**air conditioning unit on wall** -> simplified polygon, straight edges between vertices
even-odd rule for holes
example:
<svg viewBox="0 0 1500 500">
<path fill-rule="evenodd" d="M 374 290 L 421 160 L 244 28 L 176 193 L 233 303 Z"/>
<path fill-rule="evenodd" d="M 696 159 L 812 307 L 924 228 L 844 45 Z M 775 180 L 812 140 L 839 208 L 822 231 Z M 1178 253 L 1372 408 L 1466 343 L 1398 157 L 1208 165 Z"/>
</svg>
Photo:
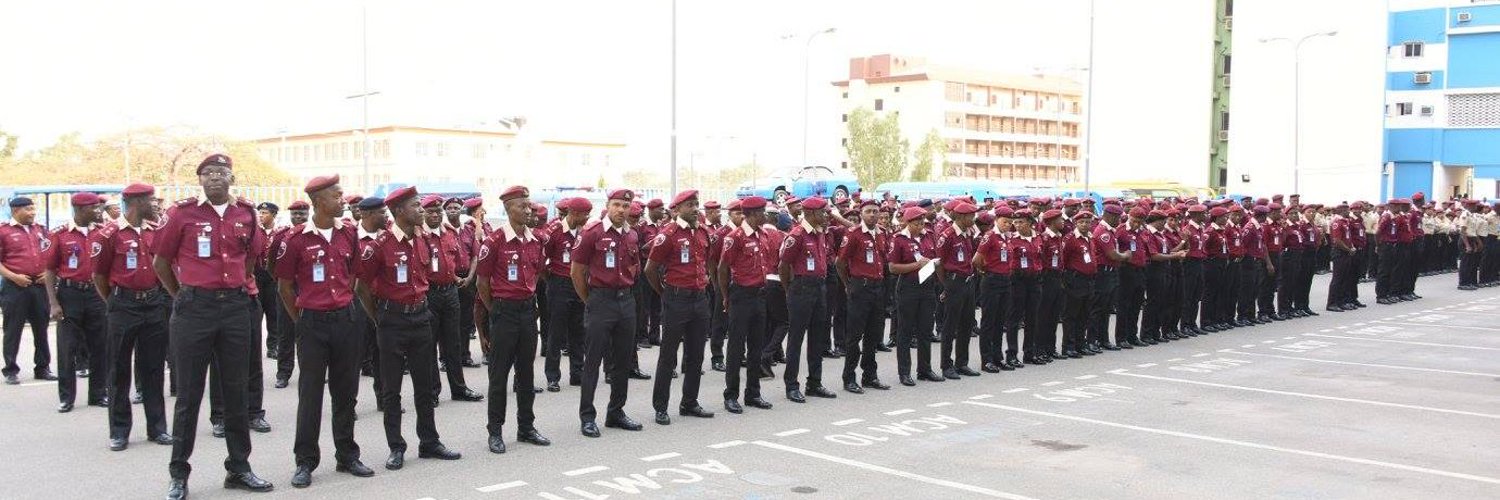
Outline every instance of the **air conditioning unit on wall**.
<svg viewBox="0 0 1500 500">
<path fill-rule="evenodd" d="M 1434 106 L 1420 106 L 1420 116 L 1432 116 L 1434 113 Z"/>
<path fill-rule="evenodd" d="M 1414 74 L 1413 79 L 1414 84 L 1430 84 L 1432 80 L 1432 74 L 1428 72 L 1420 72 Z"/>
<path fill-rule="evenodd" d="M 1227 141 L 1229 137 L 1229 130 L 1221 130 L 1217 132 L 1217 137 L 1219 141 Z"/>
<path fill-rule="evenodd" d="M 1472 21 L 1472 13 L 1465 11 L 1461 11 L 1456 14 L 1456 18 L 1457 22 L 1462 23 L 1466 23 Z"/>
</svg>

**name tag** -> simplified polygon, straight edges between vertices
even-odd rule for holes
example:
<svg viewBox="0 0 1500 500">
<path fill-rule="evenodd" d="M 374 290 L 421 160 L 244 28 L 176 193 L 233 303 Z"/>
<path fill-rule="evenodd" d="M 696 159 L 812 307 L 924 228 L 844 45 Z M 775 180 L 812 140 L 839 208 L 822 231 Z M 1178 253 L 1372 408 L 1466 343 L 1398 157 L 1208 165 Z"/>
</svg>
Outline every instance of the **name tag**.
<svg viewBox="0 0 1500 500">
<path fill-rule="evenodd" d="M 1029 260 L 1027 256 L 1023 254 L 1020 258 L 1020 267 L 1025 268 L 1029 267 Z"/>
<path fill-rule="evenodd" d="M 1055 267 L 1053 268 L 1059 267 L 1060 262 L 1059 259 L 1059 255 L 1055 254 L 1054 254 L 1051 259 L 1051 267 Z"/>
<path fill-rule="evenodd" d="M 513 282 L 518 281 L 519 277 L 519 272 L 518 267 L 516 263 L 513 262 L 507 265 L 507 280 Z"/>
<path fill-rule="evenodd" d="M 679 259 L 680 263 L 686 264 L 690 262 L 690 249 L 686 246 L 682 246 L 680 249 L 680 255 Z"/>
<path fill-rule="evenodd" d="M 561 261 L 565 264 L 571 264 L 571 259 L 570 254 L 571 252 L 565 249 L 562 253 Z"/>
<path fill-rule="evenodd" d="M 1082 253 L 1082 261 L 1086 264 L 1092 263 L 1091 262 L 1091 252 L 1086 251 Z"/>
<path fill-rule="evenodd" d="M 439 271 L 439 257 L 435 252 L 430 259 L 430 264 L 431 272 L 435 273 Z"/>
<path fill-rule="evenodd" d="M 1000 262 L 1008 262 L 1008 249 L 1004 248 L 1000 248 Z M 1023 266 L 1024 264 L 1024 256 L 1023 258 Z"/>
<path fill-rule="evenodd" d="M 959 262 L 965 262 L 965 252 L 963 248 L 958 248 L 957 251 L 956 260 Z"/>
<path fill-rule="evenodd" d="M 211 238 L 205 234 L 197 237 L 197 257 L 202 258 L 210 258 L 212 254 Z"/>
<path fill-rule="evenodd" d="M 321 261 L 313 263 L 312 268 L 312 281 L 315 283 L 321 283 L 325 281 L 326 277 L 324 264 Z"/>
<path fill-rule="evenodd" d="M 399 263 L 396 268 L 396 283 L 400 284 L 404 284 L 408 282 L 408 269 L 407 264 L 403 263 Z"/>
<path fill-rule="evenodd" d="M 138 267 L 138 257 L 137 252 L 133 249 L 127 251 L 125 258 L 125 266 L 127 270 L 136 270 Z"/>
<path fill-rule="evenodd" d="M 612 249 L 605 251 L 605 268 L 612 269 L 616 268 L 616 258 L 615 251 Z"/>
<path fill-rule="evenodd" d="M 1243 245 L 1242 244 L 1242 240 L 1239 238 L 1235 238 L 1234 241 L 1234 245 L 1239 246 Z"/>
<path fill-rule="evenodd" d="M 1137 242 L 1133 240 L 1130 243 L 1129 248 L 1131 252 L 1133 252 L 1137 251 Z"/>
<path fill-rule="evenodd" d="M 805 265 L 807 271 L 815 271 L 815 260 L 813 256 L 809 255 L 806 259 L 806 267 Z"/>
<path fill-rule="evenodd" d="M 874 264 L 875 262 L 873 250 L 872 248 L 867 248 L 865 254 L 865 260 L 866 264 Z"/>
<path fill-rule="evenodd" d="M 77 254 L 71 254 L 67 261 L 67 269 L 78 269 L 78 263 L 79 263 Z"/>
</svg>

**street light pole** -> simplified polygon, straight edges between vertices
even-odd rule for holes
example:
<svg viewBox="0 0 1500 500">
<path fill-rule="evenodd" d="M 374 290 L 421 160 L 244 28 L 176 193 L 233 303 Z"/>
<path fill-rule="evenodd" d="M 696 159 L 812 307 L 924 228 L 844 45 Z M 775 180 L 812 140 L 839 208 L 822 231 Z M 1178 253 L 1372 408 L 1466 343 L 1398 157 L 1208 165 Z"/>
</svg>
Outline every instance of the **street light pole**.
<svg viewBox="0 0 1500 500">
<path fill-rule="evenodd" d="M 1303 44 L 1311 39 L 1319 37 L 1332 37 L 1337 35 L 1339 31 L 1329 31 L 1309 34 L 1301 37 L 1294 43 L 1294 91 L 1293 160 L 1293 193 L 1300 193 L 1300 61 Z M 1290 42 L 1292 39 L 1281 37 L 1265 38 L 1258 40 L 1262 43 L 1282 41 Z"/>
<path fill-rule="evenodd" d="M 802 148 L 801 167 L 809 166 L 808 157 L 809 107 L 810 67 L 810 45 L 817 36 L 826 33 L 831 34 L 835 32 L 837 28 L 829 27 L 809 34 L 806 38 L 803 55 L 804 70 L 803 89 L 803 99 Z"/>
<path fill-rule="evenodd" d="M 1089 196 L 1092 151 L 1091 147 L 1092 111 L 1094 54 L 1095 36 L 1095 11 L 1096 1 L 1090 0 L 1089 28 L 1088 74 L 1085 92 L 1084 116 L 1087 120 L 1084 124 L 1083 172 L 1084 196 Z"/>
<path fill-rule="evenodd" d="M 678 191 L 677 166 L 677 144 L 678 140 L 677 117 L 677 0 L 672 0 L 671 5 L 671 103 L 670 148 L 670 191 L 669 196 L 674 196 Z"/>
<path fill-rule="evenodd" d="M 369 161 L 371 154 L 371 142 L 369 136 L 368 107 L 369 97 L 380 94 L 380 91 L 370 91 L 368 87 L 368 55 L 367 32 L 367 8 L 362 8 L 362 89 L 362 93 L 345 97 L 348 99 L 362 99 L 362 123 L 363 149 L 362 153 L 363 168 L 362 177 L 363 189 L 368 192 L 373 193 L 373 186 L 370 172 Z"/>
</svg>

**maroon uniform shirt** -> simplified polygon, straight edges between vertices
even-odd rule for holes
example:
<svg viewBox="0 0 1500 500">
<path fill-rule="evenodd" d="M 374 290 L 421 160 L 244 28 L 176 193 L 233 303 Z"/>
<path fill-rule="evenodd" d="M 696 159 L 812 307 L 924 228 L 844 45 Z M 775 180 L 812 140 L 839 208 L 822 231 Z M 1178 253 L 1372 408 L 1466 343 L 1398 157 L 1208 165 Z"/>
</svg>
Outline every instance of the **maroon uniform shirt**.
<svg viewBox="0 0 1500 500">
<path fill-rule="evenodd" d="M 1284 248 L 1284 234 L 1282 228 L 1283 224 L 1268 221 L 1262 225 L 1262 234 L 1261 239 L 1266 245 L 1267 252 L 1280 254 Z"/>
<path fill-rule="evenodd" d="M 627 227 L 611 227 L 607 218 L 602 221 L 595 221 L 585 225 L 574 246 L 571 256 L 572 262 L 588 266 L 588 286 L 595 288 L 623 289 L 634 285 L 639 268 L 639 247 L 638 234 L 634 229 Z"/>
<path fill-rule="evenodd" d="M 707 289 L 707 261 L 710 236 L 709 230 L 702 225 L 690 226 L 679 219 L 673 223 L 664 225 L 658 233 L 648 256 L 649 260 L 663 267 L 663 281 L 665 285 L 688 290 L 701 291 Z"/>
<path fill-rule="evenodd" d="M 90 234 L 90 251 L 93 256 L 93 269 L 96 274 L 105 275 L 113 287 L 137 291 L 152 289 L 158 286 L 158 278 L 151 265 L 155 252 L 155 243 L 158 233 L 151 221 L 142 221 L 142 227 L 134 227 L 123 217 L 116 221 L 105 225 Z"/>
<path fill-rule="evenodd" d="M 477 273 L 478 279 L 489 279 L 491 298 L 496 300 L 519 301 L 534 298 L 538 279 L 547 270 L 545 252 L 548 242 L 539 232 L 527 229 L 518 234 L 507 223 L 495 232 L 479 247 Z"/>
<path fill-rule="evenodd" d="M 466 269 L 469 261 L 464 258 L 456 229 L 444 222 L 436 228 L 424 228 L 423 242 L 428 245 L 429 255 L 428 260 L 423 262 L 428 266 L 430 284 L 434 286 L 454 285 L 457 281 L 457 271 L 460 261 Z"/>
<path fill-rule="evenodd" d="M 358 277 L 370 284 L 372 294 L 377 298 L 407 305 L 417 304 L 424 301 L 429 287 L 430 257 L 428 246 L 421 239 L 421 235 L 409 235 L 402 232 L 394 223 L 388 230 L 381 232 L 363 247 L 357 273 Z M 421 233 L 420 225 L 414 230 Z"/>
<path fill-rule="evenodd" d="M 1080 233 L 1077 229 L 1063 238 L 1062 257 L 1065 269 L 1089 276 L 1093 276 L 1098 272 L 1099 256 L 1095 250 L 1095 245 L 1092 236 Z"/>
<path fill-rule="evenodd" d="M 242 198 L 230 200 L 222 217 L 206 199 L 188 198 L 177 203 L 167 214 L 167 221 L 160 231 L 156 254 L 174 265 L 180 285 L 209 289 L 222 289 L 248 287 L 253 281 L 247 274 L 246 260 L 259 257 L 266 246 L 263 232 L 258 229 L 253 204 Z"/>
<path fill-rule="evenodd" d="M 1148 225 L 1143 227 L 1139 234 L 1141 243 L 1138 247 L 1142 249 L 1143 259 L 1149 259 L 1150 256 L 1170 253 L 1173 247 L 1170 243 L 1169 237 L 1170 233 L 1166 231 L 1158 231 Z"/>
<path fill-rule="evenodd" d="M 1061 271 L 1064 267 L 1065 262 L 1062 256 L 1066 237 L 1064 234 L 1054 232 L 1049 228 L 1040 235 L 1040 255 L 1042 259 L 1041 265 L 1044 271 Z"/>
<path fill-rule="evenodd" d="M 945 230 L 939 234 L 937 242 L 937 252 L 941 259 L 941 264 L 945 272 L 950 274 L 967 275 L 973 273 L 972 259 L 978 245 L 977 239 L 979 235 L 977 227 L 971 225 L 969 230 L 961 232 L 956 223 L 948 225 Z"/>
<path fill-rule="evenodd" d="M 1210 236 L 1207 228 L 1192 221 L 1182 225 L 1179 237 L 1187 241 L 1187 259 L 1202 259 L 1206 258 L 1210 255 L 1208 249 Z"/>
<path fill-rule="evenodd" d="M 828 236 L 825 231 L 815 230 L 804 221 L 795 225 L 790 232 L 783 237 L 779 252 L 778 264 L 784 264 L 790 267 L 791 274 L 795 277 L 807 276 L 826 279 L 827 274 Z"/>
<path fill-rule="evenodd" d="M 0 263 L 12 272 L 34 278 L 39 277 L 45 269 L 43 252 L 51 248 L 51 243 L 48 239 L 47 231 L 39 224 L 23 226 L 13 221 L 0 223 Z"/>
<path fill-rule="evenodd" d="M 1267 256 L 1267 246 L 1264 240 L 1264 232 L 1261 227 L 1262 223 L 1250 217 L 1239 229 L 1239 233 L 1242 240 L 1242 245 L 1245 255 L 1253 259 L 1260 259 Z"/>
<path fill-rule="evenodd" d="M 925 231 L 917 235 L 912 235 L 904 228 L 892 238 L 888 258 L 889 264 L 908 264 L 917 262 L 921 258 L 934 259 L 938 258 L 936 237 L 932 231 Z M 904 279 L 908 277 L 914 280 L 917 275 L 917 271 L 913 271 L 899 276 Z"/>
<path fill-rule="evenodd" d="M 89 241 L 90 235 L 98 230 L 97 224 L 86 227 L 78 227 L 70 221 L 57 229 L 49 235 L 49 248 L 44 254 L 46 269 L 54 272 L 58 278 L 87 283 L 91 283 L 93 271 L 91 259 L 92 251 Z"/>
<path fill-rule="evenodd" d="M 771 254 L 778 247 L 772 245 L 770 235 L 762 228 L 753 228 L 743 222 L 740 227 L 733 230 L 724 238 L 720 257 L 722 265 L 729 266 L 729 276 L 731 283 L 738 286 L 752 288 L 765 286 L 767 269 L 774 265 L 775 260 Z"/>
<path fill-rule="evenodd" d="M 1010 257 L 1014 262 L 1015 269 L 1029 275 L 1035 275 L 1043 271 L 1042 246 L 1042 238 L 1034 234 L 1028 237 L 1017 234 L 1009 239 L 1007 246 L 1010 250 Z"/>
<path fill-rule="evenodd" d="M 984 234 L 975 252 L 984 256 L 983 272 L 1005 276 L 1009 275 L 1017 268 L 1010 242 L 1011 237 L 1007 234 L 992 230 Z"/>
<path fill-rule="evenodd" d="M 283 235 L 281 243 L 275 249 L 276 254 L 274 274 L 277 279 L 293 280 L 297 290 L 295 304 L 299 309 L 326 312 L 347 308 L 353 300 L 353 282 L 355 274 L 355 260 L 359 247 L 357 229 L 351 224 L 336 221 L 327 240 L 310 220 L 305 224 L 294 226 Z M 273 289 L 264 293 L 277 293 Z"/>
<path fill-rule="evenodd" d="M 887 236 L 877 228 L 868 228 L 862 225 L 857 229 L 846 231 L 844 235 L 844 243 L 839 250 L 839 259 L 846 263 L 848 275 L 852 278 L 875 280 L 882 279 L 885 271 L 886 259 Z"/>
<path fill-rule="evenodd" d="M 544 253 L 547 259 L 547 269 L 550 274 L 565 278 L 569 277 L 572 259 L 571 252 L 580 232 L 580 228 L 568 227 L 566 220 L 560 220 L 548 226 L 549 231 L 544 246 Z"/>
</svg>

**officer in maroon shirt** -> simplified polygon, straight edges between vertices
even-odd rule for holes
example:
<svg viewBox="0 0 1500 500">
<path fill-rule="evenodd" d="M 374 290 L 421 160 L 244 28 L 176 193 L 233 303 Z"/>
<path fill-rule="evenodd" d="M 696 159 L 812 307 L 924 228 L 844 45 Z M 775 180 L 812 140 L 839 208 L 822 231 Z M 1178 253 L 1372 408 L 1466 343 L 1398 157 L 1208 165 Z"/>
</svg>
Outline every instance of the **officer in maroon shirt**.
<svg viewBox="0 0 1500 500">
<path fill-rule="evenodd" d="M 275 295 L 279 310 L 276 315 L 278 339 L 276 352 L 274 358 L 278 360 L 275 387 L 279 389 L 287 387 L 296 363 L 296 352 L 297 342 L 295 325 L 284 313 L 284 305 L 280 303 L 281 299 L 275 288 L 258 290 L 270 295 Z M 272 231 L 267 249 L 279 248 L 288 235 L 292 227 L 305 224 L 308 220 L 309 204 L 302 200 L 295 200 L 288 205 L 289 225 L 279 227 Z M 277 256 L 275 251 L 269 251 L 263 260 L 274 271 Z"/>
<path fill-rule="evenodd" d="M 903 385 L 914 386 L 915 382 L 911 376 L 911 348 L 917 349 L 917 378 L 925 381 L 940 382 L 947 380 L 931 370 L 930 344 L 926 339 L 932 330 L 938 293 L 938 281 L 929 275 L 926 281 L 919 279 L 919 271 L 937 257 L 936 238 L 927 228 L 928 211 L 919 206 L 903 209 L 901 219 L 905 227 L 893 237 L 888 255 L 889 272 L 897 276 L 898 324 L 900 328 L 897 345 L 899 379 Z"/>
<path fill-rule="evenodd" d="M 433 255 L 422 226 L 424 215 L 415 188 L 409 186 L 393 190 L 384 202 L 391 213 L 392 225 L 362 249 L 357 274 L 356 291 L 369 316 L 376 321 L 379 348 L 385 433 L 391 452 L 384 465 L 389 471 L 403 468 L 407 443 L 401 433 L 402 410 L 400 400 L 403 368 L 410 367 L 417 418 L 418 457 L 454 460 L 461 458 L 461 454 L 449 449 L 440 441 L 433 417 L 437 396 L 430 388 L 434 387 L 436 376 L 432 315 L 428 308 L 428 291 Z"/>
<path fill-rule="evenodd" d="M 301 489 L 311 484 L 311 475 L 321 461 L 319 444 L 325 380 L 332 400 L 332 430 L 338 471 L 361 477 L 370 477 L 374 473 L 359 460 L 360 450 L 354 439 L 354 406 L 358 390 L 359 366 L 364 353 L 363 337 L 353 312 L 355 269 L 359 252 L 357 227 L 340 219 L 345 209 L 338 175 L 312 178 L 303 190 L 310 197 L 313 214 L 310 222 L 293 226 L 275 249 L 275 274 L 284 310 L 296 330 L 297 351 L 303 368 L 299 378 L 296 435 L 293 449 L 296 467 L 290 484 Z"/>
<path fill-rule="evenodd" d="M 680 346 L 682 350 L 682 393 L 678 415 L 712 419 L 713 414 L 702 407 L 698 400 L 701 379 L 704 348 L 709 330 L 710 307 L 708 291 L 707 257 L 710 235 L 708 228 L 698 218 L 698 190 L 687 190 L 678 194 L 669 205 L 676 216 L 674 220 L 660 224 L 660 230 L 652 244 L 644 272 L 649 283 L 659 295 L 662 309 L 662 349 L 658 357 L 653 398 L 656 424 L 668 425 L 672 422 L 667 412 L 672 378 Z"/>
<path fill-rule="evenodd" d="M 375 321 L 363 307 L 356 305 L 356 316 L 361 325 L 365 348 L 362 372 L 372 378 L 372 387 L 377 411 L 383 413 L 384 401 L 380 396 L 383 392 L 382 374 L 379 365 L 378 346 Z M 356 231 L 359 242 L 359 254 L 363 255 L 366 247 L 387 227 L 389 219 L 384 203 L 384 198 L 376 196 L 362 198 L 354 211 L 360 215 L 356 217 L 359 221 Z"/>
<path fill-rule="evenodd" d="M 597 413 L 593 402 L 601 365 L 607 356 L 610 360 L 609 384 L 611 392 L 607 408 L 605 426 L 631 431 L 641 430 L 642 426 L 624 413 L 624 406 L 627 401 L 630 360 L 635 356 L 633 339 L 636 322 L 636 299 L 632 292 L 639 269 L 639 249 L 638 234 L 626 223 L 635 194 L 626 188 L 609 192 L 605 217 L 584 227 L 571 254 L 570 276 L 575 291 L 585 305 L 586 351 L 579 411 L 581 433 L 589 438 L 601 436 L 596 420 Z"/>
<path fill-rule="evenodd" d="M 978 207 L 960 199 L 949 212 L 953 222 L 938 233 L 937 252 L 941 259 L 941 267 L 936 272 L 942 290 L 942 307 L 945 311 L 941 331 L 940 368 L 945 379 L 957 380 L 964 376 L 980 376 L 979 372 L 968 366 L 971 334 L 975 326 L 974 310 L 976 306 L 975 287 L 975 269 L 972 262 L 977 252 L 980 234 L 973 221 Z"/>
<path fill-rule="evenodd" d="M 526 225 L 532 215 L 528 189 L 523 186 L 511 186 L 499 196 L 509 220 L 478 248 L 476 273 L 478 297 L 489 312 L 492 360 L 489 369 L 489 400 L 487 414 L 488 448 L 490 452 L 500 454 L 506 451 L 503 434 L 508 394 L 513 388 L 508 382 L 510 370 L 515 370 L 517 434 L 518 441 L 543 446 L 550 446 L 550 441 L 536 430 L 534 422 L 533 362 L 538 342 L 536 287 L 546 269 L 546 235 Z"/>
<path fill-rule="evenodd" d="M 1187 208 L 1189 222 L 1181 226 L 1179 236 L 1187 246 L 1186 258 L 1182 261 L 1181 280 L 1177 287 L 1181 292 L 1180 300 L 1178 304 L 1181 324 L 1180 331 L 1187 336 L 1195 336 L 1205 333 L 1199 329 L 1199 306 L 1206 299 L 1204 295 L 1205 283 L 1205 261 L 1208 257 L 1207 246 L 1208 238 L 1207 229 L 1204 224 L 1208 210 L 1205 205 L 1193 205 Z M 1203 322 L 1206 327 L 1211 321 L 1212 317 L 1205 317 Z"/>
<path fill-rule="evenodd" d="M 278 321 L 280 307 L 278 293 L 264 293 L 257 296 L 260 318 L 251 321 L 257 324 L 254 328 L 264 328 L 264 339 L 267 356 L 273 359 L 278 355 L 278 344 L 279 340 Z M 275 229 L 275 221 L 281 207 L 273 203 L 263 202 L 256 205 L 257 219 L 257 228 L 264 233 L 268 244 Z M 270 253 L 269 248 L 262 252 L 262 258 L 258 259 L 255 268 L 255 282 L 258 290 L 276 290 L 276 281 L 269 266 Z"/>
<path fill-rule="evenodd" d="M 764 228 L 766 199 L 754 196 L 739 200 L 743 221 L 724 237 L 715 276 L 729 323 L 724 404 L 727 411 L 738 414 L 744 411 L 739 401 L 741 366 L 748 366 L 743 394 L 746 405 L 768 410 L 773 406 L 761 397 L 759 380 L 761 376 L 764 334 L 767 326 L 766 294 L 773 288 L 767 286 L 766 274 L 775 258 L 775 248 Z"/>
<path fill-rule="evenodd" d="M 443 208 L 444 199 L 437 195 L 427 195 L 420 200 L 424 215 L 422 243 L 427 246 L 429 259 L 423 262 L 429 274 L 429 287 L 427 293 L 427 303 L 432 316 L 433 337 L 440 362 L 436 364 L 446 373 L 453 401 L 482 401 L 483 395 L 468 388 L 464 378 L 461 351 L 466 351 L 467 335 L 460 335 L 459 326 L 460 307 L 458 290 L 463 284 L 457 274 L 459 266 L 468 269 L 470 261 L 462 253 L 457 228 L 446 223 Z M 435 375 L 432 389 L 436 395 L 441 392 L 441 377 Z"/>
<path fill-rule="evenodd" d="M 174 441 L 167 498 L 187 498 L 187 482 L 207 372 L 212 361 L 219 365 L 219 384 L 224 394 L 224 421 L 228 454 L 225 487 L 259 492 L 272 491 L 273 485 L 252 473 L 248 459 L 250 448 L 247 388 L 254 338 L 249 328 L 252 300 L 246 288 L 253 278 L 255 249 L 263 246 L 264 233 L 257 229 L 252 203 L 232 196 L 228 190 L 234 181 L 231 158 L 220 153 L 205 157 L 196 170 L 205 197 L 180 200 L 167 214 L 167 222 L 160 230 L 153 267 L 163 287 L 175 297 L 170 324 L 170 346 L 179 390 L 173 427 Z"/>
<path fill-rule="evenodd" d="M 1063 280 L 1064 300 L 1062 319 L 1064 331 L 1062 356 L 1076 359 L 1092 353 L 1087 349 L 1086 338 L 1090 307 L 1094 291 L 1094 281 L 1098 273 L 1099 257 L 1091 235 L 1094 223 L 1092 212 L 1080 210 L 1073 217 L 1075 229 L 1063 237 L 1061 255 L 1063 266 Z"/>
<path fill-rule="evenodd" d="M 33 335 L 34 377 L 39 380 L 58 380 L 49 368 L 51 356 L 47 332 L 49 327 L 47 294 L 42 283 L 42 276 L 45 270 L 44 253 L 51 246 L 45 227 L 34 223 L 35 209 L 32 200 L 26 197 L 16 197 L 9 200 L 13 221 L 0 223 L 0 275 L 9 283 L 0 283 L 0 310 L 3 314 L 3 353 L 5 361 L 3 372 L 6 384 L 15 385 L 20 383 L 17 373 L 20 369 L 16 362 L 22 330 L 29 324 Z"/>
<path fill-rule="evenodd" d="M 1045 228 L 1038 237 L 1038 253 L 1041 267 L 1040 286 L 1036 311 L 1038 328 L 1034 330 L 1028 326 L 1026 333 L 1029 339 L 1035 331 L 1041 364 L 1065 357 L 1057 349 L 1057 331 L 1065 305 L 1065 291 L 1064 262 L 1062 258 L 1062 251 L 1064 247 L 1066 217 L 1057 209 L 1049 209 L 1038 218 Z"/>
<path fill-rule="evenodd" d="M 562 375 L 561 362 L 563 351 L 567 350 L 569 386 L 580 386 L 585 358 L 584 335 L 584 322 L 585 308 L 571 282 L 571 251 L 592 210 L 592 203 L 584 197 L 568 198 L 562 205 L 567 214 L 548 227 L 548 236 L 544 243 L 544 251 L 547 261 L 545 276 L 548 314 L 552 316 L 549 322 L 545 346 L 543 350 L 545 357 L 544 368 L 548 392 L 559 392 Z"/>
<path fill-rule="evenodd" d="M 469 346 L 469 340 L 473 338 L 476 328 L 474 306 L 477 301 L 476 279 L 468 279 L 472 274 L 479 246 L 482 242 L 482 237 L 477 238 L 470 221 L 461 220 L 469 201 L 455 197 L 445 200 L 443 207 L 446 223 L 456 230 L 459 253 L 463 258 L 456 263 L 456 272 L 462 284 L 458 291 L 459 296 L 458 331 L 459 342 L 456 349 L 462 360 L 462 366 L 466 368 L 474 368 L 482 366 L 474 361 Z"/>
<path fill-rule="evenodd" d="M 122 190 L 123 217 L 92 232 L 89 243 L 95 291 L 107 301 L 108 355 L 112 376 L 108 376 L 110 449 L 117 452 L 126 449 L 131 428 L 132 413 L 129 393 L 132 375 L 141 374 L 139 386 L 146 419 L 146 434 L 149 441 L 169 446 L 174 441 L 168 432 L 163 395 L 164 362 L 167 352 L 167 298 L 149 264 L 154 256 L 157 212 L 153 186 L 137 183 Z M 136 362 L 132 368 L 132 353 Z"/>
<path fill-rule="evenodd" d="M 1119 276 L 1118 303 L 1115 321 L 1115 346 L 1124 349 L 1131 349 L 1145 345 L 1140 340 L 1140 323 L 1143 304 L 1145 299 L 1148 256 L 1144 248 L 1141 234 L 1145 227 L 1146 209 L 1139 205 L 1129 210 L 1127 219 L 1120 221 L 1114 229 L 1114 239 L 1116 251 L 1128 257 L 1117 265 Z"/>
<path fill-rule="evenodd" d="M 711 295 L 710 308 L 715 319 L 711 319 L 712 323 L 709 342 L 712 370 L 725 372 L 724 344 L 727 338 L 728 328 L 728 317 L 723 305 L 726 301 L 718 284 L 710 284 Z M 711 283 L 717 283 L 717 272 L 724 238 L 743 222 L 743 212 L 740 206 L 740 200 L 732 200 L 724 206 L 727 222 L 711 230 L 707 265 Z"/>
<path fill-rule="evenodd" d="M 81 192 L 71 196 L 71 204 L 74 212 L 72 221 L 58 228 L 49 235 L 49 249 L 43 253 L 46 269 L 44 276 L 45 287 L 51 307 L 50 317 L 58 323 L 59 413 L 71 412 L 75 401 L 77 369 L 74 365 L 80 354 L 89 353 L 87 370 L 100 376 L 91 377 L 87 384 L 87 405 L 108 407 L 104 384 L 107 377 L 105 342 L 105 304 L 94 288 L 92 277 L 91 246 L 88 240 L 90 234 L 98 230 L 101 201 L 95 193 Z"/>
<path fill-rule="evenodd" d="M 885 321 L 886 295 L 884 288 L 887 236 L 878 224 L 882 214 L 876 201 L 872 199 L 860 203 L 860 225 L 845 230 L 843 245 L 838 249 L 836 267 L 846 292 L 847 301 L 845 350 L 846 354 L 843 370 L 844 390 L 861 395 L 865 388 L 887 390 L 891 387 L 878 379 L 878 367 L 875 353 L 881 345 Z M 856 366 L 864 374 L 856 381 Z"/>
<path fill-rule="evenodd" d="M 1100 354 L 1105 350 L 1115 351 L 1121 348 L 1110 341 L 1109 326 L 1110 315 L 1118 309 L 1122 269 L 1129 257 L 1129 248 L 1121 249 L 1117 229 L 1126 222 L 1122 219 L 1124 208 L 1114 198 L 1105 202 L 1101 215 L 1097 217 L 1089 235 L 1094 245 L 1095 255 L 1098 259 L 1094 290 L 1090 303 L 1089 321 L 1084 349 L 1086 353 Z"/>
<path fill-rule="evenodd" d="M 827 201 L 820 197 L 812 197 L 801 201 L 802 217 L 791 229 L 782 241 L 778 255 L 777 273 L 785 287 L 788 315 L 788 332 L 786 348 L 786 367 L 783 376 L 787 399 L 802 404 L 807 397 L 833 398 L 837 396 L 822 385 L 822 356 L 829 348 L 830 313 L 827 303 L 828 248 L 830 244 L 828 229 Z M 798 381 L 805 340 L 808 369 L 806 393 L 804 394 Z"/>
</svg>

